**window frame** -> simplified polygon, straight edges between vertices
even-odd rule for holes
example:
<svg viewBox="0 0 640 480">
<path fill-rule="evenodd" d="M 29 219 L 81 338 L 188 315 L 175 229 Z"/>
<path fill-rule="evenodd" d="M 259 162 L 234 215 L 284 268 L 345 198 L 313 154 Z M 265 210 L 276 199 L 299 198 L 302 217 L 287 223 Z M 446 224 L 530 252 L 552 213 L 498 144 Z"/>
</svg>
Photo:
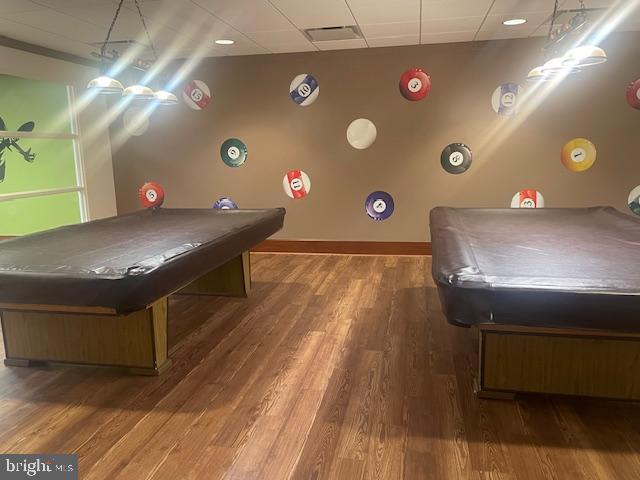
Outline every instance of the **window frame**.
<svg viewBox="0 0 640 480">
<path fill-rule="evenodd" d="M 86 222 L 89 218 L 88 201 L 86 187 L 86 181 L 80 131 L 77 116 L 75 112 L 75 94 L 72 86 L 66 85 L 67 97 L 67 101 L 70 129 L 70 133 L 52 133 L 35 131 L 33 132 L 24 132 L 0 130 L 0 137 L 47 139 L 72 140 L 76 178 L 76 186 L 72 187 L 61 187 L 0 194 L 0 202 L 8 201 L 18 199 L 57 195 L 60 194 L 77 192 L 79 199 L 80 216 L 81 222 Z"/>
</svg>

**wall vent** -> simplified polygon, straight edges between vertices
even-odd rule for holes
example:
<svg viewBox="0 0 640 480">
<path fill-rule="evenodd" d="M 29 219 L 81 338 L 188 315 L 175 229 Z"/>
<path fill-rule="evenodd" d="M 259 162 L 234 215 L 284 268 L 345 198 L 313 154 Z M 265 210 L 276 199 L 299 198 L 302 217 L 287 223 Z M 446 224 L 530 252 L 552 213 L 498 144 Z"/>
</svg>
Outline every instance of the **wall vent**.
<svg viewBox="0 0 640 480">
<path fill-rule="evenodd" d="M 354 25 L 349 26 L 344 26 L 326 27 L 305 29 L 303 32 L 311 42 L 336 41 L 358 39 L 362 38 L 362 34 L 359 28 Z"/>
</svg>

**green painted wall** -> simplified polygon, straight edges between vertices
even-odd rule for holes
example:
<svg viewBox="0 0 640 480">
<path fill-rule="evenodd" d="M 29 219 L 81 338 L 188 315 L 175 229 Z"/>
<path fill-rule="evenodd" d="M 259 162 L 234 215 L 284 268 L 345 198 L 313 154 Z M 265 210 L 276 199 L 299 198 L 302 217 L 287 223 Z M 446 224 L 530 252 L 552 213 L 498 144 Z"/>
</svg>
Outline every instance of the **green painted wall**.
<svg viewBox="0 0 640 480">
<path fill-rule="evenodd" d="M 15 147 L 5 148 L 0 153 L 0 163 L 5 163 L 4 180 L 0 181 L 0 194 L 12 193 L 42 189 L 76 186 L 76 180 L 73 141 L 69 139 L 42 139 L 20 138 L 17 144 L 24 150 L 36 154 L 33 162 L 27 162 Z M 7 131 L 15 131 L 27 122 L 35 122 L 34 132 L 59 133 L 71 133 L 71 126 L 66 86 L 5 75 L 0 75 L 0 116 Z M 0 235 L 20 235 L 80 221 L 80 200 L 77 193 L 52 196 L 0 201 Z"/>
</svg>

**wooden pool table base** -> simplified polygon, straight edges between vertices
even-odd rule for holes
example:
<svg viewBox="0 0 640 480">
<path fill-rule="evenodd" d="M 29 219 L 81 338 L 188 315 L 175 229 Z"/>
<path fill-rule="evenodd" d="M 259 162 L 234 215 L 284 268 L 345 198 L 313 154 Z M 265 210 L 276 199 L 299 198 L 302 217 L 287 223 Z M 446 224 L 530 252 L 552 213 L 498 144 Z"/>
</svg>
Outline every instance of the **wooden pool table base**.
<svg viewBox="0 0 640 480">
<path fill-rule="evenodd" d="M 640 400 L 640 334 L 602 331 L 486 324 L 479 327 L 479 370 L 477 395 L 482 398 L 513 399 L 517 393 L 534 393 L 596 397 L 624 400 Z"/>
<path fill-rule="evenodd" d="M 5 365 L 26 367 L 47 364 L 63 364 L 123 367 L 130 373 L 140 375 L 159 375 L 170 367 L 171 361 L 168 357 L 167 325 L 168 321 L 168 298 L 164 297 L 146 308 L 127 315 L 106 315 L 103 308 L 97 308 L 93 311 L 85 306 L 74 312 L 74 308 L 36 305 L 22 305 L 0 306 L 0 313 L 6 357 Z M 244 253 L 202 277 L 177 293 L 181 294 L 247 296 L 251 288 L 249 251 Z"/>
</svg>

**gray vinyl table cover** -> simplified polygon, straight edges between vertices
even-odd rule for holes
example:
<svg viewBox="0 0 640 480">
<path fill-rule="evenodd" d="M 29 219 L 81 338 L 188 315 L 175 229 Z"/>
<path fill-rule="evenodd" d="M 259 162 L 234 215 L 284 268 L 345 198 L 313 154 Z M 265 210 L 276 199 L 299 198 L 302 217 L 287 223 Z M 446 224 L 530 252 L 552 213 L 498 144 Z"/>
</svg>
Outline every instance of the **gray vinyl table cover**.
<svg viewBox="0 0 640 480">
<path fill-rule="evenodd" d="M 261 242 L 283 227 L 285 209 L 245 210 L 186 209 L 160 208 L 144 210 L 129 214 L 56 229 L 0 242 L 0 303 L 93 307 L 104 307 L 122 314 L 142 309 L 164 296 L 174 292 Z"/>
<path fill-rule="evenodd" d="M 562 328 L 582 328 L 604 330 L 640 331 L 640 219 L 620 212 L 611 207 L 601 207 L 566 209 L 461 209 L 438 207 L 431 211 L 430 222 L 433 253 L 432 275 L 437 286 L 445 315 L 450 323 L 462 326 L 490 323 Z"/>
</svg>

